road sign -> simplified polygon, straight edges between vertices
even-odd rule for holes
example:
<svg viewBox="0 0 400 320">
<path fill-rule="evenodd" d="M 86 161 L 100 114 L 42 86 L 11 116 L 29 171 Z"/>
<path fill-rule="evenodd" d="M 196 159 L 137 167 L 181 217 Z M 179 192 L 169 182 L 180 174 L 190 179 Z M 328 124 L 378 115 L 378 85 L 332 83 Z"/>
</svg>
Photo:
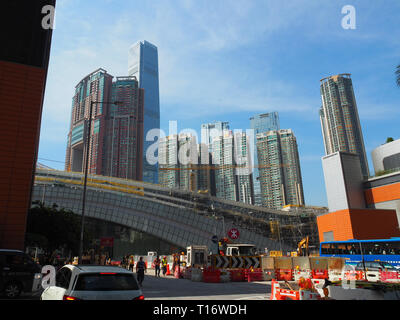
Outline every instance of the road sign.
<svg viewBox="0 0 400 320">
<path fill-rule="evenodd" d="M 213 243 L 218 243 L 218 236 L 214 235 L 211 240 L 212 240 Z"/>
<path fill-rule="evenodd" d="M 215 267 L 219 269 L 221 268 L 224 269 L 229 267 L 229 257 L 223 256 L 215 256 Z"/>
<path fill-rule="evenodd" d="M 228 231 L 228 235 L 230 239 L 235 240 L 239 238 L 240 234 L 239 230 L 235 228 L 233 228 Z"/>
</svg>

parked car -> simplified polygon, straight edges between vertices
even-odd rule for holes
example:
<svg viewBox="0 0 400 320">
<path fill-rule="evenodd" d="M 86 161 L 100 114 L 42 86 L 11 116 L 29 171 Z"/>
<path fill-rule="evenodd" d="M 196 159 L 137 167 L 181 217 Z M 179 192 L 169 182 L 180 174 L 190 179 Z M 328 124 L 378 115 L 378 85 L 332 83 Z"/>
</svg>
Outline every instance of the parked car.
<svg viewBox="0 0 400 320">
<path fill-rule="evenodd" d="M 364 271 L 364 263 L 365 265 L 365 269 L 368 271 L 374 271 L 376 272 L 388 270 L 386 271 L 397 271 L 397 269 L 392 265 L 386 262 L 376 261 L 373 262 L 363 262 L 359 262 L 356 267 L 356 270 L 359 271 Z"/>
<path fill-rule="evenodd" d="M 376 261 L 372 261 L 374 262 L 365 262 L 363 263 L 361 262 L 356 265 L 356 271 L 363 271 L 365 272 L 366 280 L 372 282 L 376 282 L 380 281 L 380 275 L 381 271 L 395 272 L 399 271 L 392 265 L 386 262 Z M 365 269 L 364 267 L 365 264 Z"/>
<path fill-rule="evenodd" d="M 55 286 L 51 286 L 45 289 L 41 296 L 41 300 L 144 300 L 144 297 L 133 272 L 127 270 L 122 268 L 110 266 L 98 266 L 70 265 L 66 265 L 56 273 Z"/>
<path fill-rule="evenodd" d="M 0 294 L 5 296 L 8 298 L 18 298 L 22 292 L 30 293 L 35 292 L 41 289 L 41 282 L 42 276 L 40 266 L 36 263 L 33 260 L 30 256 L 21 251 L 16 250 L 0 249 Z"/>
</svg>

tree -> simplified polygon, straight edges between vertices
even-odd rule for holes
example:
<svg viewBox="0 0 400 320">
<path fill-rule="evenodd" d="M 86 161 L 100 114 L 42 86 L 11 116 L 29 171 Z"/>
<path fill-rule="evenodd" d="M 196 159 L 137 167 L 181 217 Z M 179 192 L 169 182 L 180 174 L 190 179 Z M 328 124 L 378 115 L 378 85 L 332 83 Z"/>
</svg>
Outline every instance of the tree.
<svg viewBox="0 0 400 320">
<path fill-rule="evenodd" d="M 28 210 L 26 245 L 29 246 L 39 246 L 49 253 L 62 247 L 72 251 L 73 254 L 77 254 L 79 250 L 81 223 L 80 217 L 71 211 L 63 209 L 58 209 L 58 206 L 54 203 L 52 207 L 46 207 L 42 202 L 36 202 L 32 208 Z M 85 243 L 89 243 L 92 237 L 88 232 L 85 232 L 84 237 Z"/>
<path fill-rule="evenodd" d="M 396 81 L 398 86 L 400 87 L 400 65 L 398 65 L 397 68 L 396 73 L 395 71 L 396 75 Z"/>
<path fill-rule="evenodd" d="M 394 139 L 392 137 L 388 137 L 386 141 L 386 143 L 389 143 L 394 141 Z"/>
</svg>

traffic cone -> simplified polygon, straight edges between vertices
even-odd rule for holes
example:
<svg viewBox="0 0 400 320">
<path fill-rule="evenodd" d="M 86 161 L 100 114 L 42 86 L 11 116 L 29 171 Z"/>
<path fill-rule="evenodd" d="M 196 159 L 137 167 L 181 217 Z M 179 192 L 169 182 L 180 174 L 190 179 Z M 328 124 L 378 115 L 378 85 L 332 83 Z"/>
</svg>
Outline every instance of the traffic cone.
<svg viewBox="0 0 400 320">
<path fill-rule="evenodd" d="M 167 275 L 171 275 L 170 270 L 169 264 L 167 264 L 167 271 L 166 275 L 169 276 Z"/>
</svg>

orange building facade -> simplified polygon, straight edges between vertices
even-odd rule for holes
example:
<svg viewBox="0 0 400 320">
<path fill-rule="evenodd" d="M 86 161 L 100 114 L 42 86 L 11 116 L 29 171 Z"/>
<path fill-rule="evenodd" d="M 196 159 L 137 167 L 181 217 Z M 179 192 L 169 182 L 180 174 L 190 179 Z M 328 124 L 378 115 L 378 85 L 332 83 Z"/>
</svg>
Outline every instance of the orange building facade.
<svg viewBox="0 0 400 320">
<path fill-rule="evenodd" d="M 347 209 L 342 211 L 333 212 L 320 216 L 317 219 L 320 242 L 329 241 L 344 241 L 352 239 L 368 240 L 371 239 L 385 239 L 393 237 L 399 237 L 400 233 L 397 219 L 396 210 L 362 209 Z"/>
</svg>

